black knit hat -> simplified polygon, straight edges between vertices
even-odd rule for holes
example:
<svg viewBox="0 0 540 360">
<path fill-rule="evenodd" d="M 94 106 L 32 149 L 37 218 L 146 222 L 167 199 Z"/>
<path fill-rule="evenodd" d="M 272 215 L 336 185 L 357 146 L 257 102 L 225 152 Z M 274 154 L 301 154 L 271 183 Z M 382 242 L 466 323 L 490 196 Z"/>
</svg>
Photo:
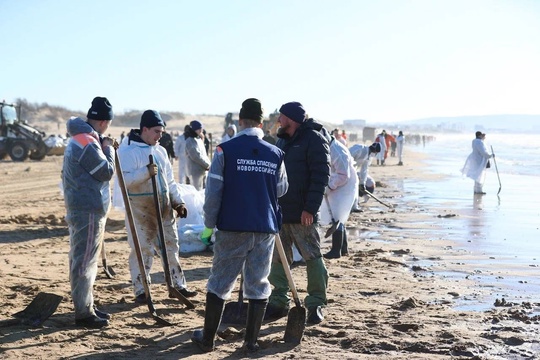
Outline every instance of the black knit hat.
<svg viewBox="0 0 540 360">
<path fill-rule="evenodd" d="M 157 126 L 161 126 L 165 127 L 165 124 L 160 115 L 157 111 L 153 110 L 146 110 L 142 115 L 140 123 L 140 128 L 142 131 L 143 127 L 145 127 L 149 128 Z"/>
<path fill-rule="evenodd" d="M 109 102 L 107 98 L 103 97 L 95 97 L 92 102 L 92 104 L 87 114 L 87 119 L 100 120 L 112 120 L 114 116 L 111 103 Z"/>
<path fill-rule="evenodd" d="M 286 116 L 290 119 L 297 123 L 302 124 L 306 119 L 306 112 L 303 106 L 300 102 L 289 102 L 282 105 L 279 112 Z"/>
<path fill-rule="evenodd" d="M 254 98 L 250 98 L 245 100 L 242 104 L 242 108 L 240 109 L 239 118 L 242 119 L 247 119 L 256 121 L 261 122 L 263 118 L 263 111 L 261 103 L 258 99 Z"/>
<path fill-rule="evenodd" d="M 191 121 L 189 126 L 190 126 L 192 130 L 196 131 L 203 128 L 203 126 L 201 122 L 197 120 L 192 120 L 194 121 Z"/>
</svg>

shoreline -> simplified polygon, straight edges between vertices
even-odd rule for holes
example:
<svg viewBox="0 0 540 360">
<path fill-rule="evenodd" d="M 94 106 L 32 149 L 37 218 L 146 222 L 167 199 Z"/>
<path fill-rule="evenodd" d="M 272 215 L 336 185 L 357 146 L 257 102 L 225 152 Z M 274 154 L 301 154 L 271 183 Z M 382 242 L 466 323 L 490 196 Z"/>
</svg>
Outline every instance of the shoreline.
<svg viewBox="0 0 540 360">
<path fill-rule="evenodd" d="M 394 190 L 388 197 L 393 197 L 398 201 L 409 198 L 404 202 L 425 208 L 421 216 L 408 220 L 417 225 L 412 227 L 413 232 L 431 223 L 432 227 L 419 231 L 429 231 L 432 249 L 440 252 L 436 259 L 426 259 L 410 258 L 407 263 L 412 266 L 417 265 L 430 270 L 435 274 L 451 281 L 456 281 L 462 278 L 472 278 L 477 282 L 476 287 L 485 291 L 481 298 L 464 300 L 455 308 L 477 311 L 485 311 L 490 309 L 498 298 L 505 298 L 510 301 L 529 301 L 540 304 L 540 280 L 536 275 L 540 266 L 539 257 L 535 256 L 518 260 L 514 254 L 503 254 L 496 251 L 493 244 L 482 240 L 482 231 L 491 226 L 491 221 L 485 219 L 485 214 L 478 210 L 489 211 L 493 209 L 483 209 L 482 202 L 486 203 L 493 202 L 494 194 L 487 200 L 471 195 L 472 204 L 467 203 L 471 208 L 462 208 L 458 200 L 440 194 L 420 193 L 433 191 L 441 187 L 456 188 L 456 182 L 462 182 L 461 186 L 472 187 L 472 181 L 457 178 L 432 170 L 429 165 L 435 160 L 424 151 L 418 151 L 414 149 L 408 149 L 408 166 L 415 168 L 416 178 L 404 176 L 402 180 L 396 173 L 403 167 L 393 166 L 371 166 L 370 170 L 374 176 L 381 177 L 381 182 L 386 182 L 397 189 L 403 190 L 403 197 L 399 197 L 399 190 Z M 410 226 L 401 224 L 402 229 L 406 229 Z M 395 210 L 400 212 L 399 203 Z M 409 186 L 411 182 L 415 182 L 414 186 Z M 535 311 L 540 314 L 540 307 Z"/>
</svg>

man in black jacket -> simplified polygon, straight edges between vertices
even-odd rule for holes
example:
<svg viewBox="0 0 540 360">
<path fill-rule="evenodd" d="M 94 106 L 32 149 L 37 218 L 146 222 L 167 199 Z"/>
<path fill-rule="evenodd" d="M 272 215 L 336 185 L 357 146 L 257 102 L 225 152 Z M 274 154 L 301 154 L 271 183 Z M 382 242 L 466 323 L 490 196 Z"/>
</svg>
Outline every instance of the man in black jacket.
<svg viewBox="0 0 540 360">
<path fill-rule="evenodd" d="M 172 139 L 172 136 L 165 130 L 164 130 L 161 137 L 159 141 L 159 144 L 166 149 L 169 160 L 172 164 L 174 160 L 175 156 L 176 157 L 174 149 L 174 143 Z"/>
<path fill-rule="evenodd" d="M 322 126 L 308 117 L 301 103 L 297 102 L 290 102 L 283 105 L 280 109 L 278 139 L 277 146 L 285 152 L 284 160 L 289 180 L 289 190 L 279 201 L 283 214 L 283 224 L 280 234 L 289 264 L 292 263 L 292 244 L 294 243 L 306 261 L 308 284 L 307 289 L 308 295 L 305 299 L 305 304 L 308 309 L 307 323 L 317 324 L 323 320 L 322 308 L 327 302 L 326 292 L 328 279 L 328 273 L 323 260 L 320 247 L 320 239 L 317 229 L 317 216 L 329 178 L 330 167 L 329 144 L 319 131 Z M 289 309 L 288 282 L 282 265 L 275 251 L 269 279 L 274 288 L 270 297 L 266 313 L 266 319 L 275 319 L 286 315 Z"/>
</svg>

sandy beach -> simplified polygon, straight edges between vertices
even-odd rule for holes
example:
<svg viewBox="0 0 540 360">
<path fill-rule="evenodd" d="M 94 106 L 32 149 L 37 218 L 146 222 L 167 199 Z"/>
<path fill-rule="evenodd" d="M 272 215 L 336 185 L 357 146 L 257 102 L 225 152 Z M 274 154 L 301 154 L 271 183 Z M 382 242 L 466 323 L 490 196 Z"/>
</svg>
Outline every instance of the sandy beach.
<svg viewBox="0 0 540 360">
<path fill-rule="evenodd" d="M 176 300 L 168 298 L 162 269 L 156 260 L 151 274 L 154 303 L 159 315 L 175 325 L 161 328 L 150 316 L 147 307 L 134 305 L 127 261 L 129 251 L 122 213 L 112 209 L 107 225 L 105 240 L 108 262 L 118 275 L 108 280 L 100 266 L 94 292 L 97 305 L 114 316 L 110 326 L 99 331 L 75 327 L 68 278 L 69 235 L 64 221 L 65 209 L 59 187 L 62 156 L 48 157 L 43 161 L 17 163 L 6 160 L 0 161 L 0 180 L 3 196 L 0 205 L 0 320 L 12 319 L 13 314 L 24 309 L 40 292 L 53 293 L 64 297 L 57 310 L 41 327 L 34 328 L 27 325 L 0 325 L 0 359 L 238 359 L 248 357 L 274 359 L 536 359 L 540 350 L 540 303 L 528 300 L 509 301 L 493 295 L 499 293 L 495 286 L 477 279 L 478 265 L 483 259 L 483 254 L 464 250 L 455 239 L 474 235 L 462 228 L 465 221 L 474 221 L 474 213 L 456 217 L 456 210 L 447 204 L 432 202 L 428 208 L 415 190 L 408 190 L 404 182 L 416 180 L 432 184 L 443 183 L 446 177 L 426 170 L 427 153 L 408 148 L 404 165 L 371 166 L 371 174 L 381 184 L 374 195 L 395 207 L 391 209 L 373 200 L 363 206 L 362 212 L 352 213 L 347 224 L 350 256 L 326 262 L 330 275 L 325 322 L 307 327 L 302 343 L 295 347 L 282 341 L 287 318 L 263 324 L 260 337 L 261 350 L 256 354 L 245 354 L 240 350 L 243 339 L 242 327 L 222 324 L 216 352 L 203 355 L 189 340 L 191 332 L 203 325 L 205 287 L 213 254 L 206 252 L 180 255 L 189 286 L 199 291 L 194 310 L 187 310 Z M 524 282 L 532 281 L 538 270 L 537 262 L 525 266 L 505 267 L 503 272 Z M 306 295 L 306 271 L 301 264 L 292 270 L 301 298 Z M 330 239 L 324 239 L 323 253 L 330 248 Z M 231 301 L 237 301 L 235 292 Z"/>
</svg>

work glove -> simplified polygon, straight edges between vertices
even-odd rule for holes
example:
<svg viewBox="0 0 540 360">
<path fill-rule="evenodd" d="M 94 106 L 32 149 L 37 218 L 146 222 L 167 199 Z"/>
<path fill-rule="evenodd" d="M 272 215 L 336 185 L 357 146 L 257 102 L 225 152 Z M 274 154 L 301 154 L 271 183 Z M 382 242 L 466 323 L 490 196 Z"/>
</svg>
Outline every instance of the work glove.
<svg viewBox="0 0 540 360">
<path fill-rule="evenodd" d="M 208 246 L 212 245 L 211 240 L 212 235 L 213 233 L 213 229 L 205 227 L 200 236 L 201 241 L 207 246 Z"/>
<path fill-rule="evenodd" d="M 184 218 L 186 218 L 188 214 L 188 211 L 184 204 L 179 204 L 175 209 L 175 210 L 177 213 L 177 217 Z"/>
<path fill-rule="evenodd" d="M 115 139 L 108 137 L 104 137 L 102 140 L 102 146 L 113 146 L 114 149 L 118 149 L 119 145 L 119 144 L 116 139 Z"/>
<path fill-rule="evenodd" d="M 147 168 L 151 177 L 153 177 L 157 175 L 158 173 L 158 168 L 157 164 L 153 163 L 147 165 Z"/>
<path fill-rule="evenodd" d="M 366 190 L 365 185 L 361 184 L 360 184 L 358 188 L 359 194 L 359 196 L 364 196 L 366 194 Z"/>
</svg>

